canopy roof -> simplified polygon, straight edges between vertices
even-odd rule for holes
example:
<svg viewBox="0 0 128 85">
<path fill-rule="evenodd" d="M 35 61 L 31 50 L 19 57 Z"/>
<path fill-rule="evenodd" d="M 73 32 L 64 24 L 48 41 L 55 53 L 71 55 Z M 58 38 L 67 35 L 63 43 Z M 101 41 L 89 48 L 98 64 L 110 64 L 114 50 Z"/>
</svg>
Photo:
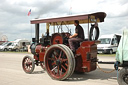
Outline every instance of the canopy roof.
<svg viewBox="0 0 128 85">
<path fill-rule="evenodd" d="M 31 20 L 31 24 L 46 23 L 48 23 L 52 25 L 62 24 L 60 25 L 67 24 L 74 24 L 74 20 L 79 20 L 79 22 L 80 24 L 85 23 L 89 23 L 87 22 L 92 23 L 96 21 L 99 22 L 104 22 L 104 18 L 106 17 L 106 13 L 102 12 L 98 12 L 96 13 L 89 14 L 79 15 L 71 16 L 61 17 L 53 18 L 41 19 L 37 19 Z"/>
</svg>

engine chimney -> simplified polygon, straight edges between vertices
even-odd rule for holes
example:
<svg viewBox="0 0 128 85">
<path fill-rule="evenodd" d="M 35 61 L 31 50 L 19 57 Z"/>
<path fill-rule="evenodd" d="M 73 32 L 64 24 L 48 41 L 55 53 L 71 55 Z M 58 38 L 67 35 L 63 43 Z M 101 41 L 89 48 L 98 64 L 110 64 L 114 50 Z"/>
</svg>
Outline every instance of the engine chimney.
<svg viewBox="0 0 128 85">
<path fill-rule="evenodd" d="M 35 42 L 38 43 L 39 43 L 39 24 L 35 24 Z"/>
</svg>

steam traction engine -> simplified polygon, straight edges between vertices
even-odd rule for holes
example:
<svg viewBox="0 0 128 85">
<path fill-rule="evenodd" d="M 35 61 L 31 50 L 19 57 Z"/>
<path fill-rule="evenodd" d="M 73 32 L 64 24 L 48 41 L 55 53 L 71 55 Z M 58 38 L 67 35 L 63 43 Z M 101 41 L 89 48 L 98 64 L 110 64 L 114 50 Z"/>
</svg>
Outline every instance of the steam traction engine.
<svg viewBox="0 0 128 85">
<path fill-rule="evenodd" d="M 84 15 L 72 16 L 56 18 L 45 19 L 41 19 L 31 20 L 31 24 L 35 24 L 35 38 L 32 38 L 33 43 L 31 44 L 30 48 L 33 55 L 34 59 L 29 56 L 26 56 L 23 58 L 22 65 L 24 71 L 29 74 L 33 72 L 35 65 L 41 65 L 42 68 L 45 68 L 49 76 L 54 79 L 59 80 L 63 80 L 69 77 L 75 72 L 88 72 L 93 71 L 96 69 L 97 55 L 97 45 L 96 45 L 98 41 L 95 41 L 98 39 L 99 33 L 99 29 L 97 23 L 99 22 L 103 22 L 106 15 L 104 12 L 97 12 L 99 13 L 88 14 Z M 78 43 L 76 47 L 76 52 L 74 55 L 73 53 L 70 49 L 68 43 L 68 38 L 71 34 L 70 31 L 66 32 L 62 32 L 62 27 L 61 27 L 63 25 L 69 25 L 74 23 L 74 20 L 79 20 L 80 24 L 87 23 L 88 23 L 88 39 L 86 39 L 82 42 L 76 42 Z M 47 33 L 47 35 L 45 36 L 41 36 L 43 37 L 39 39 L 39 24 L 42 23 L 46 23 Z M 54 33 L 50 36 L 49 34 L 49 30 L 50 26 L 53 26 L 54 30 Z M 55 26 L 59 27 L 57 33 L 55 33 Z M 89 23 L 94 23 L 91 27 L 89 31 Z M 96 35 L 94 35 L 94 28 L 96 32 Z M 61 30 L 61 32 L 59 32 L 59 30 L 60 28 Z"/>
</svg>

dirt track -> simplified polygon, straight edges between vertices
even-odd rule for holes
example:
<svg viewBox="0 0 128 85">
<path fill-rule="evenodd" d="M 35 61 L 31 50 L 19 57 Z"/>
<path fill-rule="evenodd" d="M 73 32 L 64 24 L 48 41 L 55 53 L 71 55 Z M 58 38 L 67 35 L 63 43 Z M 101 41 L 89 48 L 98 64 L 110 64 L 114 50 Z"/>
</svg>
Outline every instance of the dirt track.
<svg viewBox="0 0 128 85">
<path fill-rule="evenodd" d="M 40 66 L 36 67 L 33 73 L 34 74 L 26 74 L 22 69 L 22 63 L 21 65 L 22 60 L 25 55 L 29 55 L 32 56 L 31 54 L 19 53 L 4 53 L 0 52 L 0 85 L 118 85 L 117 81 L 116 80 L 116 71 L 112 72 L 114 73 L 107 74 L 102 72 L 98 69 L 95 71 L 89 73 L 81 74 L 73 74 L 71 77 L 64 81 L 58 81 L 51 79 L 48 75 Z M 99 60 L 106 61 L 113 61 L 115 60 L 114 58 L 116 57 L 110 57 L 106 56 L 106 57 L 101 56 L 100 55 Z M 102 65 L 100 64 L 101 67 L 105 69 L 103 70 L 111 70 L 113 69 L 113 65 L 109 64 L 110 65 L 102 64 Z"/>
</svg>

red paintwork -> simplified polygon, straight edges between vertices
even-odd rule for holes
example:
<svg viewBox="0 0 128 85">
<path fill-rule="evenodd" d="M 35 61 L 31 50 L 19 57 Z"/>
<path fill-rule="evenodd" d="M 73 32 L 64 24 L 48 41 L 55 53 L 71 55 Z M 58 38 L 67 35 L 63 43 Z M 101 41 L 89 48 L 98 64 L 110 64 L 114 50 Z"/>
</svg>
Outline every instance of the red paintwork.
<svg viewBox="0 0 128 85">
<path fill-rule="evenodd" d="M 39 55 L 39 61 L 42 61 L 40 62 L 44 61 L 44 58 L 45 52 L 40 52 Z"/>
<path fill-rule="evenodd" d="M 52 46 L 54 44 L 63 44 L 64 43 L 63 40 L 64 38 L 68 38 L 71 34 L 67 32 L 65 33 L 55 33 L 52 35 L 51 42 Z"/>
<path fill-rule="evenodd" d="M 62 34 L 56 33 L 52 35 L 51 42 L 52 46 L 54 44 L 63 44 L 63 37 L 60 35 Z"/>
<path fill-rule="evenodd" d="M 35 54 L 34 57 L 34 59 L 37 60 L 42 61 L 40 62 L 44 61 L 44 59 L 45 51 L 47 47 L 45 47 L 41 45 L 37 45 L 35 51 L 38 55 L 39 53 L 39 57 L 38 58 Z"/>
<path fill-rule="evenodd" d="M 76 55 L 74 56 L 78 56 L 76 58 L 76 66 L 75 71 L 80 72 L 88 72 L 92 71 L 96 69 L 96 62 L 94 62 L 97 60 L 97 44 L 96 46 L 95 41 L 83 41 L 83 43 L 82 41 L 80 46 L 76 51 Z M 35 60 L 44 61 L 44 58 L 46 47 L 40 46 L 42 45 L 37 45 L 35 50 L 38 55 L 39 53 L 39 57 L 35 56 L 34 57 Z M 54 34 L 52 40 L 51 39 L 52 43 L 52 44 L 56 44 L 58 43 L 54 41 L 57 40 L 59 40 L 59 42 L 62 42 L 58 44 L 62 44 L 63 39 L 62 36 L 58 35 L 59 34 Z M 90 55 L 90 60 L 87 60 L 87 53 L 91 54 Z M 91 60 L 96 60 L 94 61 Z"/>
<path fill-rule="evenodd" d="M 82 42 L 80 46 L 76 51 L 76 55 L 81 55 L 77 57 L 76 58 L 76 67 L 75 71 L 82 72 L 88 72 L 92 71 L 96 69 L 96 62 L 92 62 L 92 61 L 95 57 L 95 60 L 97 60 L 97 44 L 96 46 L 95 41 L 85 41 L 83 42 Z M 90 60 L 87 60 L 87 53 L 90 53 Z"/>
<path fill-rule="evenodd" d="M 40 53 L 42 49 L 42 46 L 41 45 L 37 45 L 35 51 L 36 53 Z"/>
</svg>

